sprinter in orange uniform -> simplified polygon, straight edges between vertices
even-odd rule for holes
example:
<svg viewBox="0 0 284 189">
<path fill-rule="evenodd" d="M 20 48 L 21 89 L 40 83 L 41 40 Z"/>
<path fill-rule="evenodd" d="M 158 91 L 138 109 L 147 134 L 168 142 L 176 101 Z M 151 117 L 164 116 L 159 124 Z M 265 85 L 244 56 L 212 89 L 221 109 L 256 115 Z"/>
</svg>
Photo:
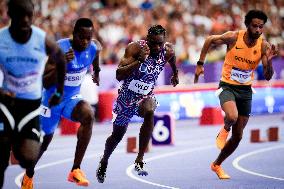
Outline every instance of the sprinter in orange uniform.
<svg viewBox="0 0 284 189">
<path fill-rule="evenodd" d="M 229 31 L 221 35 L 212 35 L 207 38 L 203 46 L 195 72 L 195 84 L 198 80 L 199 75 L 204 73 L 204 68 L 203 66 L 206 55 L 211 46 L 226 44 L 227 46 L 227 52 L 223 66 L 221 80 L 219 84 L 219 88 L 216 92 L 218 95 L 222 109 L 225 113 L 225 123 L 218 135 L 216 139 L 217 147 L 222 150 L 216 160 L 211 164 L 211 168 L 217 175 L 221 179 L 229 179 L 230 177 L 220 166 L 223 161 L 234 152 L 242 138 L 243 131 L 248 121 L 251 112 L 252 94 L 252 90 L 251 85 L 254 78 L 254 72 L 261 60 L 264 68 L 263 73 L 266 80 L 270 80 L 273 75 L 272 58 L 277 54 L 277 50 L 274 45 L 270 45 L 262 36 L 263 28 L 267 20 L 267 17 L 265 13 L 259 10 L 251 10 L 246 14 L 245 19 L 246 30 L 234 31 Z M 231 129 L 232 126 L 232 137 L 227 141 L 228 135 Z"/>
</svg>

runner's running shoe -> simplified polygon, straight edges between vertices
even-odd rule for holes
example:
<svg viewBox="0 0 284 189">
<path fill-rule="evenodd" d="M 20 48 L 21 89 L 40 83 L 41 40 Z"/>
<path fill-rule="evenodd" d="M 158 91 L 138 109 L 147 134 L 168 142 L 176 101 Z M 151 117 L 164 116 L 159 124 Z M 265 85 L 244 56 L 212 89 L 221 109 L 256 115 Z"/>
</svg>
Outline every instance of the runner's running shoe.
<svg viewBox="0 0 284 189">
<path fill-rule="evenodd" d="M 99 165 L 96 172 L 96 176 L 99 183 L 103 183 L 106 177 L 107 163 L 102 162 L 100 161 Z"/>
<path fill-rule="evenodd" d="M 89 181 L 87 180 L 86 176 L 83 171 L 82 171 L 78 168 L 76 169 L 75 169 L 69 173 L 68 177 L 68 181 L 73 182 L 75 182 L 77 185 L 82 186 L 87 186 L 89 185 Z"/>
<path fill-rule="evenodd" d="M 218 134 L 216 138 L 216 143 L 217 149 L 218 147 L 221 151 L 223 149 L 227 141 L 227 139 L 229 132 L 222 127 L 222 128 Z"/>
<path fill-rule="evenodd" d="M 224 171 L 220 165 L 214 165 L 214 163 L 211 163 L 211 170 L 215 172 L 219 178 L 220 179 L 230 179 L 230 176 Z"/>
<path fill-rule="evenodd" d="M 31 178 L 29 177 L 25 174 L 23 177 L 23 179 L 21 185 L 21 189 L 33 189 L 33 177 Z"/>
<path fill-rule="evenodd" d="M 135 166 L 134 170 L 136 171 L 139 176 L 147 176 L 148 174 L 148 173 L 145 169 L 144 165 L 147 163 L 143 162 L 135 162 Z"/>
</svg>

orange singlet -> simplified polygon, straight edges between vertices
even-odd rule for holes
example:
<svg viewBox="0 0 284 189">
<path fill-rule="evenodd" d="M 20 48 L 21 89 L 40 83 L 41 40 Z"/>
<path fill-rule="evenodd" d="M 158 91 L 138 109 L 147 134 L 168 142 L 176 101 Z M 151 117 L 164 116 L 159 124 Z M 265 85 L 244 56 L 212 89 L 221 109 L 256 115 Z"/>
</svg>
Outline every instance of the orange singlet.
<svg viewBox="0 0 284 189">
<path fill-rule="evenodd" d="M 258 38 L 256 43 L 254 47 L 249 47 L 245 44 L 244 39 L 245 30 L 241 30 L 238 32 L 238 36 L 237 41 L 233 48 L 226 53 L 225 59 L 222 70 L 222 76 L 221 81 L 231 84 L 236 85 L 251 85 L 254 78 L 254 71 L 258 65 L 260 61 L 261 57 L 261 53 L 262 35 Z"/>
</svg>

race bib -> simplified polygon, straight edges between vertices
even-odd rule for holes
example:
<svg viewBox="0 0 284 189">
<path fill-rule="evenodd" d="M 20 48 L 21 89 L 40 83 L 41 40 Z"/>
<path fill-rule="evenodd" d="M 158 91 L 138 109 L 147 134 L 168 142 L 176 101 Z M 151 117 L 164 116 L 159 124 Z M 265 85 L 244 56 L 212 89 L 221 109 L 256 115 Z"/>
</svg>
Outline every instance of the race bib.
<svg viewBox="0 0 284 189">
<path fill-rule="evenodd" d="M 128 88 L 130 90 L 136 93 L 146 95 L 152 90 L 153 83 L 148 84 L 138 80 L 132 80 L 129 85 Z"/>
<path fill-rule="evenodd" d="M 234 80 L 238 82 L 243 84 L 248 82 L 251 81 L 252 70 L 243 70 L 236 68 L 232 68 L 231 73 L 231 80 Z"/>
<path fill-rule="evenodd" d="M 82 83 L 87 71 L 87 69 L 85 69 L 80 72 L 71 73 L 67 73 L 66 72 L 65 79 L 64 85 L 67 86 L 80 86 L 81 84 Z"/>
<path fill-rule="evenodd" d="M 51 116 L 51 112 L 50 108 L 45 106 L 41 105 L 41 110 L 40 115 L 44 117 L 50 117 Z"/>
<path fill-rule="evenodd" d="M 38 78 L 38 74 L 34 74 L 32 75 L 28 75 L 24 77 L 18 78 L 11 75 L 7 75 L 7 88 L 12 91 L 14 92 L 23 93 L 32 92 L 38 89 L 38 82 L 37 84 Z"/>
</svg>

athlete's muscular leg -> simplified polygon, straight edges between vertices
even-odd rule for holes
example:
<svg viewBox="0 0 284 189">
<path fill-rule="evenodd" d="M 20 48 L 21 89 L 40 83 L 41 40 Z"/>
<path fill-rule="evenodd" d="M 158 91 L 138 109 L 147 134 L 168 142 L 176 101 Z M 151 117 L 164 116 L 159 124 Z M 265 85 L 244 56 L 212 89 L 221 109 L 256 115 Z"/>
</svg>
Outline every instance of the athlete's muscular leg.
<svg viewBox="0 0 284 189">
<path fill-rule="evenodd" d="M 235 124 L 237 122 L 238 116 L 238 112 L 237 107 L 235 101 L 228 101 L 221 105 L 223 111 L 225 112 L 225 116 L 224 120 L 225 124 L 224 128 L 228 131 L 230 131 L 231 126 Z"/>
<path fill-rule="evenodd" d="M 103 156 L 101 160 L 101 162 L 108 163 L 108 160 L 114 150 L 120 141 L 121 141 L 127 130 L 127 126 L 123 126 L 113 125 L 113 129 L 112 133 L 107 139 L 105 144 L 105 148 Z"/>
<path fill-rule="evenodd" d="M 155 107 L 156 107 L 153 99 L 152 98 L 148 98 L 144 100 L 143 101 L 140 105 L 139 109 L 139 113 L 143 118 L 144 116 L 144 121 L 140 129 L 139 138 L 139 151 L 136 159 L 135 162 L 142 162 L 144 154 L 150 140 L 154 125 L 154 113 Z"/>
<path fill-rule="evenodd" d="M 35 162 L 32 166 L 27 168 L 26 171 L 27 176 L 31 178 L 33 177 L 34 173 L 34 169 L 37 163 L 42 156 L 43 154 L 47 149 L 49 145 L 52 140 L 54 133 L 46 135 L 43 138 L 43 140 L 42 145 L 41 145 L 39 154 Z"/>
<path fill-rule="evenodd" d="M 243 131 L 249 119 L 249 117 L 245 116 L 239 116 L 236 123 L 233 125 L 232 130 L 232 135 L 230 139 L 229 139 L 217 158 L 214 162 L 214 164 L 219 165 L 228 157 L 233 153 L 238 146 L 241 140 L 243 135 Z"/>
<path fill-rule="evenodd" d="M 15 142 L 12 147 L 13 149 L 14 154 L 19 163 L 22 168 L 29 168 L 33 166 L 37 160 L 39 153 L 41 145 L 40 142 L 32 139 L 25 138 L 21 138 Z"/>
<path fill-rule="evenodd" d="M 81 123 L 77 133 L 77 143 L 75 152 L 75 156 L 72 170 L 78 168 L 80 168 L 81 163 L 91 138 L 93 125 L 94 117 L 94 113 L 91 106 L 86 102 L 84 101 L 80 101 L 75 107 L 72 113 L 72 119 Z"/>
<path fill-rule="evenodd" d="M 11 146 L 11 145 L 10 141 L 8 137 L 5 137 L 1 136 L 0 139 L 0 189 L 3 187 L 4 181 L 4 174 L 7 167 L 8 167 L 10 154 Z"/>
</svg>

